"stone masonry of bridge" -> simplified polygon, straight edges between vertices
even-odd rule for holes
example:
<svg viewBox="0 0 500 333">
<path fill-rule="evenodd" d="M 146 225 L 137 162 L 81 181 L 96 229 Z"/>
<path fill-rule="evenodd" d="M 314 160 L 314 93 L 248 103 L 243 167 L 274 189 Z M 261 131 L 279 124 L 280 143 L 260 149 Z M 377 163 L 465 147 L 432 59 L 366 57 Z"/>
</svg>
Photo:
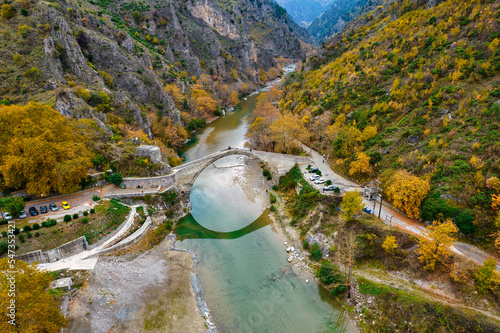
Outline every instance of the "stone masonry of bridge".
<svg viewBox="0 0 500 333">
<path fill-rule="evenodd" d="M 276 184 L 280 176 L 286 174 L 294 165 L 313 164 L 309 156 L 297 156 L 238 148 L 231 149 L 219 151 L 204 157 L 178 166 L 173 168 L 170 174 L 157 177 L 134 177 L 124 178 L 123 182 L 129 190 L 126 195 L 131 196 L 130 190 L 136 189 L 138 185 L 145 189 L 162 188 L 164 189 L 173 187 L 178 191 L 185 194 L 190 193 L 192 185 L 200 173 L 211 164 L 220 159 L 228 156 L 241 155 L 260 160 L 271 173 L 273 180 Z M 152 194 L 148 191 L 137 189 L 137 197 L 146 194 Z"/>
</svg>

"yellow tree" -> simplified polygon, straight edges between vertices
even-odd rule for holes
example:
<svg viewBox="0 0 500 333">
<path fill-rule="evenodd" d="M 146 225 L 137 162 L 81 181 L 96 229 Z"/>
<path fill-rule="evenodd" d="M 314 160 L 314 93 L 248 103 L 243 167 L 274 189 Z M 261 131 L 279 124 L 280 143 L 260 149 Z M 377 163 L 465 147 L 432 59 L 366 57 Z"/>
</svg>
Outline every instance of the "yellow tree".
<svg viewBox="0 0 500 333">
<path fill-rule="evenodd" d="M 364 152 L 359 152 L 361 153 L 358 153 L 355 160 L 351 162 L 350 167 L 349 174 L 359 180 L 362 180 L 371 175 L 373 171 L 371 166 L 370 163 L 370 157 L 365 154 Z"/>
<path fill-rule="evenodd" d="M 404 170 L 397 170 L 392 176 L 389 181 L 385 192 L 388 198 L 392 201 L 396 208 L 403 210 L 410 218 L 420 218 L 420 207 L 423 200 L 426 196 L 430 189 L 430 185 L 427 181 Z"/>
<path fill-rule="evenodd" d="M 299 144 L 300 139 L 304 136 L 305 130 L 302 123 L 298 117 L 290 114 L 286 114 L 275 121 L 269 126 L 270 135 L 274 143 L 274 148 L 275 152 L 286 153 L 288 154 L 299 147 L 300 143 Z"/>
<path fill-rule="evenodd" d="M 234 106 L 236 106 L 238 103 L 239 102 L 237 93 L 235 92 L 237 91 L 232 91 L 231 95 L 231 99 Z"/>
<path fill-rule="evenodd" d="M 355 191 L 347 191 L 344 195 L 342 201 L 340 205 L 341 211 L 341 216 L 345 221 L 350 221 L 355 214 L 362 210 L 363 206 L 363 199 L 358 191 L 354 190 Z"/>
<path fill-rule="evenodd" d="M 443 262 L 450 256 L 450 247 L 456 239 L 456 235 L 458 231 L 457 227 L 453 223 L 449 218 L 445 222 L 441 223 L 435 220 L 429 228 L 428 238 L 422 237 L 419 240 L 418 250 L 420 255 L 419 260 L 425 263 L 425 269 L 427 270 L 434 271 L 437 261 Z"/>
<path fill-rule="evenodd" d="M 50 107 L 42 104 L 30 102 L 27 106 L 21 106 L 13 105 L 0 107 L 0 172 L 3 176 L 6 186 L 17 188 L 25 186 L 28 193 L 37 195 L 48 194 L 52 189 L 62 193 L 67 193 L 79 190 L 81 180 L 86 177 L 89 169 L 92 165 L 91 161 L 92 157 L 85 144 L 83 136 L 78 134 L 75 126 L 72 122 Z"/>
<path fill-rule="evenodd" d="M 385 251 L 387 253 L 394 253 L 394 252 L 398 247 L 395 236 L 387 236 L 382 245 L 382 247 Z"/>
<path fill-rule="evenodd" d="M 42 332 L 52 333 L 61 332 L 61 329 L 67 326 L 68 320 L 61 314 L 57 303 L 47 290 L 52 280 L 51 276 L 44 271 L 40 271 L 33 265 L 29 265 L 23 261 L 19 260 L 15 260 L 15 269 L 11 268 L 8 257 L 0 259 L 0 284 L 0 307 L 4 310 L 0 312 L 0 331 L 6 333 L 13 332 L 25 332 L 29 333 Z M 7 308 L 12 304 L 10 300 L 15 300 L 15 316 L 9 316 L 10 312 Z M 11 282 L 15 280 L 15 290 L 12 298 L 10 294 Z M 8 322 L 15 317 L 15 326 Z M 14 273 L 5 273 L 9 271 L 14 271 Z"/>
<path fill-rule="evenodd" d="M 171 96 L 175 103 L 178 108 L 182 103 L 184 99 L 184 97 L 177 85 L 173 84 L 167 84 L 166 86 L 165 84 L 164 91 L 166 92 Z"/>
<path fill-rule="evenodd" d="M 491 207 L 494 209 L 500 209 L 500 195 L 492 195 L 492 203 Z"/>
</svg>

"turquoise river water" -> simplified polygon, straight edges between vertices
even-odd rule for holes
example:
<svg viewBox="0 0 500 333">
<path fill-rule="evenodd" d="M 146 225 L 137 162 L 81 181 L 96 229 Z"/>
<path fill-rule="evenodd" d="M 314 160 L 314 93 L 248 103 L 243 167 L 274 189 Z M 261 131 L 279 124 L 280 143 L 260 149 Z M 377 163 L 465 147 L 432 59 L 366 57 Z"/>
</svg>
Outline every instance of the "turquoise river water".
<svg viewBox="0 0 500 333">
<path fill-rule="evenodd" d="M 192 214 L 179 222 L 175 231 L 179 239 L 177 247 L 195 250 L 200 260 L 197 270 L 204 292 L 204 297 L 219 332 L 312 332 L 355 332 L 356 328 L 336 301 L 329 296 L 328 292 L 313 282 L 306 283 L 308 277 L 296 275 L 288 262 L 282 238 L 271 229 L 266 189 L 271 185 L 264 180 L 259 164 L 242 156 L 224 158 L 205 169 L 195 181 L 190 195 Z M 241 107 L 209 124 L 192 143 L 187 145 L 183 154 L 187 162 L 228 147 L 243 147 L 248 126 L 248 118 L 255 106 L 256 95 L 241 103 Z"/>
</svg>

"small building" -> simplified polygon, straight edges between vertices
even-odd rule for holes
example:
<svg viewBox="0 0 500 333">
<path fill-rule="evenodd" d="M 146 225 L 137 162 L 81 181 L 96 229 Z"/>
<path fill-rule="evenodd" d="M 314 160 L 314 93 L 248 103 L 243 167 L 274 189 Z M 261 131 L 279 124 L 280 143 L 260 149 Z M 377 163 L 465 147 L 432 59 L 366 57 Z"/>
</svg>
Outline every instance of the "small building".
<svg viewBox="0 0 500 333">
<path fill-rule="evenodd" d="M 363 197 L 367 200 L 372 200 L 376 199 L 378 194 L 380 193 L 380 189 L 375 187 L 365 187 L 363 191 Z"/>
<path fill-rule="evenodd" d="M 149 157 L 150 161 L 154 164 L 157 164 L 162 162 L 162 157 L 161 152 L 159 147 L 154 145 L 142 145 L 137 147 L 136 148 L 136 155 L 140 156 Z"/>
<path fill-rule="evenodd" d="M 52 289 L 59 288 L 61 288 L 65 290 L 71 290 L 72 282 L 72 278 L 70 277 L 65 277 L 67 278 L 63 278 L 55 280 L 52 284 Z"/>
</svg>

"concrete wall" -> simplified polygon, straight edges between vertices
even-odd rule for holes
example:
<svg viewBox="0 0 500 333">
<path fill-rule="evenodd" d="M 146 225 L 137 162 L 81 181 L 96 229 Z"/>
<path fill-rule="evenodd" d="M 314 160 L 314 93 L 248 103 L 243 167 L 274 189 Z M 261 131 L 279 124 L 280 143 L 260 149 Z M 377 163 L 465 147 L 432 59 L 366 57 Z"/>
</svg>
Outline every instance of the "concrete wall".
<svg viewBox="0 0 500 333">
<path fill-rule="evenodd" d="M 30 264 L 34 263 L 35 261 L 39 263 L 47 263 L 56 261 L 73 255 L 84 251 L 88 248 L 88 244 L 84 235 L 79 238 L 69 242 L 62 245 L 57 248 L 53 249 L 43 252 L 39 250 L 20 255 L 16 259 L 22 260 Z"/>
<path fill-rule="evenodd" d="M 123 179 L 123 184 L 125 184 L 127 188 L 135 188 L 139 185 L 143 186 L 145 189 L 149 188 L 153 188 L 157 189 L 159 185 L 160 186 L 165 187 L 169 187 L 173 185 L 175 180 L 174 179 L 174 174 L 169 174 L 171 175 L 167 175 L 155 177 L 128 177 Z"/>
</svg>

